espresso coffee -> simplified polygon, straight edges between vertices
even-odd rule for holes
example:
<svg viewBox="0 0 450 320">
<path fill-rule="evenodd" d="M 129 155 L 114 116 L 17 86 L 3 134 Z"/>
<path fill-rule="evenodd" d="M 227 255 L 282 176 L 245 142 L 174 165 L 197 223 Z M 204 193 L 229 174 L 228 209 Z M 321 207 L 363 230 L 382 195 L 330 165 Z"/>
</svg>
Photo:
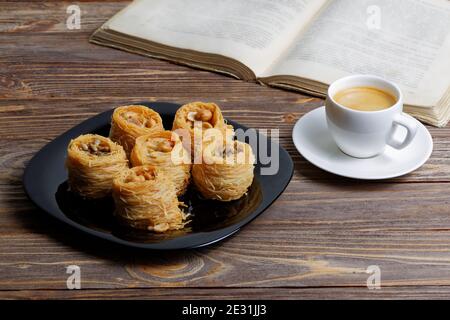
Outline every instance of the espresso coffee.
<svg viewBox="0 0 450 320">
<path fill-rule="evenodd" d="M 396 103 L 396 98 L 391 94 L 385 91 L 372 87 L 353 87 L 351 88 L 345 89 L 335 94 L 333 98 L 338 104 L 342 105 L 351 109 L 362 111 L 377 111 L 381 110 L 386 109 L 392 106 Z"/>
</svg>

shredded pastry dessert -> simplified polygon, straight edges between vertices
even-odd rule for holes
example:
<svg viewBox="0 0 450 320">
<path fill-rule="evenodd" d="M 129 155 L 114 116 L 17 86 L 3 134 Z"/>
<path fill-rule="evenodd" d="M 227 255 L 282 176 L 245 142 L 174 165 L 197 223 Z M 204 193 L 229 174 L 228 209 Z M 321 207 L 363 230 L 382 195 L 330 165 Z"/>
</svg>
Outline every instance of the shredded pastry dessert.
<svg viewBox="0 0 450 320">
<path fill-rule="evenodd" d="M 161 117 L 157 112 L 145 106 L 139 105 L 130 105 L 116 108 L 113 114 L 111 122 L 111 127 L 109 136 L 113 141 L 122 145 L 128 157 L 134 147 L 135 139 L 138 137 L 143 135 L 162 131 L 164 130 Z"/>
<path fill-rule="evenodd" d="M 214 103 L 194 102 L 184 105 L 177 110 L 173 124 L 172 130 L 177 132 L 181 137 L 184 145 L 188 150 L 192 150 L 191 146 L 194 146 L 194 128 L 206 130 L 214 128 L 220 130 L 225 140 L 234 137 L 234 131 L 232 126 L 226 124 L 221 111 L 219 107 Z M 184 138 L 189 136 L 190 140 Z"/>
<path fill-rule="evenodd" d="M 255 157 L 250 145 L 239 141 L 229 141 L 224 146 L 218 138 L 215 142 L 204 141 L 203 146 L 203 160 L 200 164 L 193 163 L 192 174 L 193 181 L 196 188 L 204 198 L 222 201 L 229 201 L 238 199 L 245 195 L 253 180 L 254 176 L 254 167 Z"/>
<path fill-rule="evenodd" d="M 143 165 L 123 171 L 113 182 L 113 198 L 116 206 L 115 213 L 120 222 L 137 229 L 143 229 L 158 232 L 164 232 L 183 228 L 186 223 L 187 216 L 179 207 L 182 203 L 178 201 L 174 184 L 168 178 L 164 172 L 151 165 Z"/>
<path fill-rule="evenodd" d="M 174 183 L 177 195 L 181 195 L 185 193 L 189 183 L 191 166 L 189 153 L 184 148 L 179 136 L 175 132 L 167 131 L 162 131 L 142 136 L 136 139 L 136 142 L 130 157 L 132 166 L 140 166 L 146 164 L 152 165 L 165 172 L 167 177 Z"/>
<path fill-rule="evenodd" d="M 78 137 L 70 142 L 67 151 L 67 156 L 66 165 L 68 172 L 68 181 L 70 189 L 85 198 L 96 199 L 104 197 L 110 194 L 114 177 L 124 170 L 128 168 L 128 163 L 125 152 L 121 146 L 115 143 L 108 138 L 99 135 L 87 134 Z"/>
<path fill-rule="evenodd" d="M 159 233 L 184 229 L 188 216 L 181 208 L 187 207 L 178 197 L 185 194 L 192 180 L 193 192 L 197 192 L 201 198 L 226 202 L 239 199 L 245 195 L 253 182 L 255 157 L 250 145 L 234 139 L 234 128 L 226 123 L 218 106 L 212 103 L 195 102 L 182 106 L 176 113 L 172 131 L 164 130 L 160 115 L 149 108 L 139 105 L 131 105 L 119 107 L 113 113 L 109 138 L 94 134 L 85 134 L 71 141 L 68 147 L 66 165 L 68 172 L 68 184 L 71 191 L 86 199 L 97 199 L 112 196 L 115 206 L 114 214 L 119 222 L 132 228 L 146 230 Z M 181 136 L 178 129 L 183 129 L 188 136 Z M 191 136 L 195 143 L 191 149 Z"/>
</svg>

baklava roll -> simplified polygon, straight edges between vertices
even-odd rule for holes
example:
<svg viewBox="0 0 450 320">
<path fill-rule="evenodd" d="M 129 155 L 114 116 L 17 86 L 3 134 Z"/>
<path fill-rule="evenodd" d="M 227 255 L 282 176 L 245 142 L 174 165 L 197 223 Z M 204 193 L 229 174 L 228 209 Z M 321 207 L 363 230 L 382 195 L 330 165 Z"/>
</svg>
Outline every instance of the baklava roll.
<svg viewBox="0 0 450 320">
<path fill-rule="evenodd" d="M 172 130 L 177 132 L 182 138 L 184 146 L 189 150 L 193 149 L 194 141 L 194 128 L 206 130 L 212 128 L 220 130 L 223 136 L 224 140 L 234 136 L 234 131 L 232 126 L 226 124 L 221 111 L 219 107 L 213 103 L 193 102 L 184 105 L 177 110 L 173 124 Z M 184 140 L 188 135 L 191 139 L 186 141 Z"/>
<path fill-rule="evenodd" d="M 145 106 L 139 105 L 130 105 L 128 106 L 123 106 L 116 108 L 112 116 L 111 125 L 109 136 L 113 141 L 122 145 L 128 157 L 134 146 L 136 138 L 142 135 L 163 131 L 164 130 L 161 117 L 157 112 Z"/>
<path fill-rule="evenodd" d="M 121 146 L 115 143 L 108 138 L 99 135 L 87 134 L 78 137 L 70 142 L 67 151 L 66 167 L 68 170 L 68 181 L 70 189 L 85 198 L 96 199 L 104 197 L 110 194 L 112 189 L 112 184 L 114 177 L 124 170 L 128 169 L 128 163 L 125 152 Z"/>
<path fill-rule="evenodd" d="M 255 158 L 250 145 L 239 141 L 229 141 L 226 145 L 211 143 L 206 145 L 203 150 L 203 154 L 202 163 L 193 163 L 192 174 L 193 181 L 196 188 L 204 198 L 222 201 L 229 201 L 238 199 L 245 195 L 253 180 L 254 176 L 254 166 Z"/>
<path fill-rule="evenodd" d="M 151 165 L 134 167 L 123 172 L 113 180 L 113 197 L 116 207 L 115 214 L 120 222 L 134 228 L 148 230 L 156 232 L 165 232 L 171 230 L 177 230 L 183 228 L 187 217 L 179 207 L 182 204 L 178 200 L 174 186 L 162 171 Z"/>
<path fill-rule="evenodd" d="M 130 156 L 132 166 L 140 166 L 146 164 L 152 165 L 163 171 L 166 175 L 174 184 L 177 195 L 181 195 L 185 192 L 190 180 L 190 171 L 191 167 L 189 154 L 184 148 L 179 136 L 175 133 L 170 131 L 162 131 L 138 137 L 134 147 Z"/>
</svg>

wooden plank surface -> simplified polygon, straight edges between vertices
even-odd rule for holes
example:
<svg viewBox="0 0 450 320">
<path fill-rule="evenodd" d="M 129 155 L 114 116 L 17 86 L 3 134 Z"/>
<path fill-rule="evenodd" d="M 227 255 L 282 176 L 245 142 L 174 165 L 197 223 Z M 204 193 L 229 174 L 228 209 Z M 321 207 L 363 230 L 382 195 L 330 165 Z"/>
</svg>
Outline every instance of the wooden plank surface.
<svg viewBox="0 0 450 320">
<path fill-rule="evenodd" d="M 324 103 L 319 99 L 274 89 L 90 44 L 87 40 L 91 32 L 129 2 L 123 1 L 77 1 L 82 10 L 82 29 L 70 31 L 65 28 L 66 8 L 72 2 L 36 1 L 0 1 L 0 161 L 0 298 L 308 298 L 450 298 L 450 127 L 439 129 L 429 127 L 435 144 L 431 159 L 419 170 L 403 177 L 379 182 L 354 181 L 323 172 L 307 162 L 296 152 L 291 139 L 292 126 L 299 117 Z M 26 198 L 21 181 L 24 167 L 36 151 L 64 131 L 95 114 L 119 105 L 143 100 L 180 102 L 200 100 L 217 102 L 224 110 L 225 116 L 251 127 L 280 130 L 281 145 L 288 150 L 295 162 L 295 174 L 285 193 L 260 217 L 233 237 L 219 244 L 199 250 L 155 253 L 127 249 L 85 236 L 53 220 L 40 211 Z M 66 290 L 66 267 L 72 264 L 80 265 L 82 272 L 82 291 Z M 382 290 L 368 290 L 366 268 L 378 264 L 382 273 Z"/>
</svg>

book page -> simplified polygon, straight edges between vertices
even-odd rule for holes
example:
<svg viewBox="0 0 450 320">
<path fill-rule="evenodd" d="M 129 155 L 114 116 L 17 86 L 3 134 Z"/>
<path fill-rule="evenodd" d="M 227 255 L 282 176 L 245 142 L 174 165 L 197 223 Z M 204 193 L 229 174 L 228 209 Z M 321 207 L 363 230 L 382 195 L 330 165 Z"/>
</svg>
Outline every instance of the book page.
<svg viewBox="0 0 450 320">
<path fill-rule="evenodd" d="M 238 60 L 251 69 L 256 74 L 262 73 L 286 49 L 296 36 L 302 24 L 307 23 L 326 1 L 322 0 L 285 0 L 279 1 L 261 0 L 139 0 L 134 2 L 106 23 L 103 27 L 126 34 L 160 43 L 165 45 L 204 52 L 218 54 Z"/>
<path fill-rule="evenodd" d="M 378 75 L 395 82 L 400 86 L 404 94 L 406 104 L 421 106 L 434 106 L 450 86 L 450 1 L 442 0 L 362 0 L 358 1 L 344 0 L 333 0 L 306 29 L 304 33 L 300 34 L 294 45 L 273 69 L 267 72 L 265 76 L 276 75 L 293 75 L 329 84 L 340 77 L 357 73 Z"/>
</svg>

